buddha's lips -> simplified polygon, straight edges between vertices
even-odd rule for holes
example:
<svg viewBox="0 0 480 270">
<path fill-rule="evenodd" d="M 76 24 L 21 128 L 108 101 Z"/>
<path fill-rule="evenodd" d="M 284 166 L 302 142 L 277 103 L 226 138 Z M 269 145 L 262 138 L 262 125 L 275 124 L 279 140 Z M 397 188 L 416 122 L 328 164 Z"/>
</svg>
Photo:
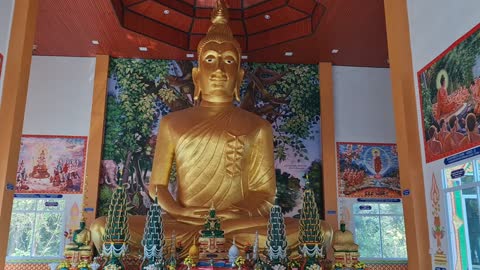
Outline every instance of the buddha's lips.
<svg viewBox="0 0 480 270">
<path fill-rule="evenodd" d="M 227 80 L 227 78 L 225 77 L 219 77 L 221 78 L 215 77 L 211 77 L 210 80 L 214 82 L 226 82 Z"/>
</svg>

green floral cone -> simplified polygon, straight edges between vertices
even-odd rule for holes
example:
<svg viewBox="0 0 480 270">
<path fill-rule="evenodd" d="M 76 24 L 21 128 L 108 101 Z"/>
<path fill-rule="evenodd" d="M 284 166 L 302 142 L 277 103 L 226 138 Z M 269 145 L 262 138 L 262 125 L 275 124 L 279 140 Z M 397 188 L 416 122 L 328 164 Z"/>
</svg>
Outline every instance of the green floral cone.
<svg viewBox="0 0 480 270">
<path fill-rule="evenodd" d="M 309 180 L 307 175 L 307 179 L 304 192 L 302 208 L 300 219 L 299 246 L 299 251 L 306 260 L 306 267 L 311 266 L 318 263 L 320 259 L 324 258 L 325 254 L 323 248 L 324 237 L 321 230 L 321 221 L 315 199 L 315 195 L 312 189 L 311 189 Z"/>
<path fill-rule="evenodd" d="M 127 213 L 127 196 L 125 188 L 120 181 L 119 186 L 114 190 L 108 211 L 107 220 L 103 237 L 104 244 L 102 254 L 109 259 L 108 260 L 104 267 L 109 267 L 113 269 L 125 269 L 125 267 L 120 259 L 126 254 L 128 247 L 127 243 L 130 237 L 129 233 Z"/>
<path fill-rule="evenodd" d="M 267 240 L 266 244 L 268 255 L 269 260 L 272 267 L 276 265 L 282 265 L 286 264 L 287 258 L 287 245 L 285 225 L 281 207 L 278 205 L 277 198 L 275 201 L 275 205 L 271 208 L 269 220 L 267 227 L 268 229 Z"/>
<path fill-rule="evenodd" d="M 144 231 L 144 236 L 142 240 L 142 244 L 144 248 L 144 260 L 142 264 L 142 269 L 148 269 L 148 266 L 154 265 L 154 266 L 160 267 L 156 269 L 163 269 L 165 265 L 164 253 L 165 249 L 165 243 L 163 225 L 162 214 L 161 216 L 162 210 L 158 203 L 158 199 L 156 197 L 153 205 L 152 204 L 147 214 L 147 220 Z"/>
</svg>

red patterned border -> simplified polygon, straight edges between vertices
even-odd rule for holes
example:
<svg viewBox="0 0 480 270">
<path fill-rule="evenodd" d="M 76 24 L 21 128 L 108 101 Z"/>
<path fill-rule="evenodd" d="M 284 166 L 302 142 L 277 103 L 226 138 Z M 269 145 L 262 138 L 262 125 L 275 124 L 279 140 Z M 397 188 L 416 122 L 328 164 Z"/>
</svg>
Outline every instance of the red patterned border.
<svg viewBox="0 0 480 270">
<path fill-rule="evenodd" d="M 17 264 L 6 264 L 4 270 L 50 270 L 50 268 L 48 264 L 44 264 L 28 263 L 22 264 L 24 263 L 21 263 Z"/>
</svg>

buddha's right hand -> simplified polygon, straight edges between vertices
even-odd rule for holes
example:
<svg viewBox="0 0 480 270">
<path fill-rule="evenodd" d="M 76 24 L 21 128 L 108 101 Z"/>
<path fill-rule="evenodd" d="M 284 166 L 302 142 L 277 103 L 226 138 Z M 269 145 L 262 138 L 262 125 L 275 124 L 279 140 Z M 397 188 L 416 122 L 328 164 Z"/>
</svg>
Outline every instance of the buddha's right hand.
<svg viewBox="0 0 480 270">
<path fill-rule="evenodd" d="M 208 213 L 209 212 L 209 208 L 203 207 L 179 207 L 178 211 L 175 212 L 177 213 L 170 213 L 177 221 L 193 225 L 203 225 L 205 222 L 205 217 Z"/>
</svg>

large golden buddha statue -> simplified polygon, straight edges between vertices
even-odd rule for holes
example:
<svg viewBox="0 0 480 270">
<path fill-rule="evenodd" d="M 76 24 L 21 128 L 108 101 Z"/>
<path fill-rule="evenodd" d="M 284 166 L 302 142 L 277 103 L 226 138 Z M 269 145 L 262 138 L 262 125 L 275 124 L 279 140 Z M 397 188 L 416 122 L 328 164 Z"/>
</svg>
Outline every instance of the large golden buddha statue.
<svg viewBox="0 0 480 270">
<path fill-rule="evenodd" d="M 190 247 L 202 228 L 211 205 L 215 205 L 217 216 L 221 218 L 226 240 L 231 241 L 235 235 L 237 246 L 242 247 L 248 243 L 253 243 L 256 230 L 260 235 L 260 243 L 265 244 L 268 218 L 270 209 L 274 200 L 276 187 L 272 127 L 270 123 L 258 116 L 233 105 L 234 98 L 239 100 L 239 90 L 245 73 L 240 64 L 241 50 L 228 25 L 228 11 L 223 1 L 217 0 L 217 5 L 212 15 L 212 24 L 207 34 L 198 44 L 198 68 L 193 69 L 192 74 L 195 87 L 195 99 L 200 102 L 198 106 L 172 113 L 162 118 L 159 129 L 150 184 L 150 196 L 158 195 L 158 202 L 164 211 L 168 213 L 164 219 L 164 229 L 167 236 L 174 231 L 177 239 L 185 247 Z M 130 239 L 130 250 L 139 249 L 145 222 L 145 216 L 129 216 Z M 298 244 L 298 220 L 287 218 L 286 223 L 289 244 L 292 248 Z M 178 191 L 175 199 L 168 190 L 170 171 L 174 161 L 176 165 Z M 105 218 L 98 218 L 92 226 L 96 246 L 100 248 Z M 328 245 L 331 240 L 331 228 L 325 223 L 325 233 Z"/>
</svg>

